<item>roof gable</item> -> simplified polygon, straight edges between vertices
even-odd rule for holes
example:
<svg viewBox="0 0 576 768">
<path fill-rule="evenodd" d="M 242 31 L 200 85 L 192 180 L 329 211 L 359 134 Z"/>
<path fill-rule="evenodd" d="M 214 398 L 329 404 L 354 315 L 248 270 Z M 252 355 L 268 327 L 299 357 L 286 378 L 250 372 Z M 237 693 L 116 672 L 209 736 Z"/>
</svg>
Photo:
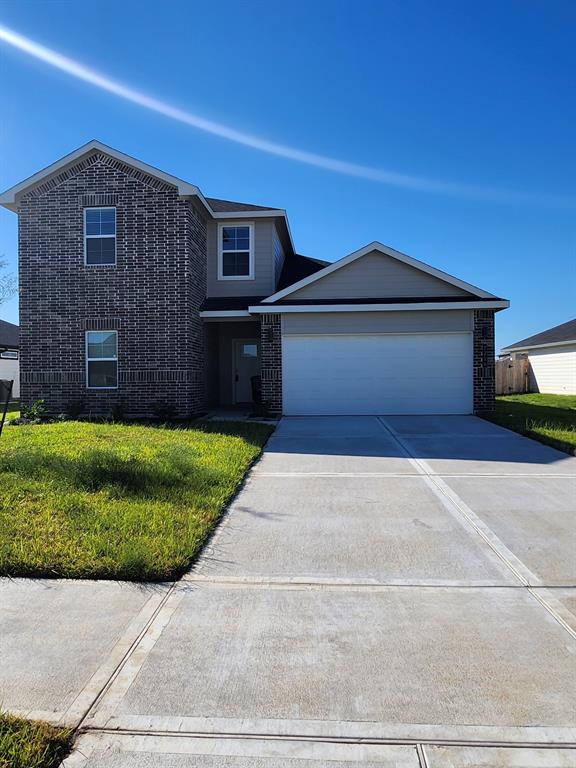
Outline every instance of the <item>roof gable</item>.
<svg viewBox="0 0 576 768">
<path fill-rule="evenodd" d="M 460 296 L 464 298 L 498 298 L 494 295 L 377 242 L 376 241 L 267 298 L 265 303 L 272 303 L 288 297 L 293 301 L 316 298 L 320 299 L 391 298 L 425 298 L 434 297 L 439 299 Z"/>
<path fill-rule="evenodd" d="M 3 320 L 0 320 L 0 347 L 19 347 L 19 326 Z"/>
<path fill-rule="evenodd" d="M 576 342 L 576 318 L 564 323 L 505 347 L 503 351 L 532 347 L 533 346 L 543 346 L 555 344 L 560 344 Z"/>
<path fill-rule="evenodd" d="M 180 195 L 187 196 L 197 196 L 209 211 L 209 206 L 199 189 L 193 185 L 110 147 L 96 140 L 92 140 L 64 157 L 35 174 L 5 191 L 0 196 L 0 204 L 11 210 L 17 210 L 18 201 L 21 196 L 31 191 L 36 187 L 63 173 L 94 153 L 102 153 L 138 171 L 175 187 Z"/>
</svg>

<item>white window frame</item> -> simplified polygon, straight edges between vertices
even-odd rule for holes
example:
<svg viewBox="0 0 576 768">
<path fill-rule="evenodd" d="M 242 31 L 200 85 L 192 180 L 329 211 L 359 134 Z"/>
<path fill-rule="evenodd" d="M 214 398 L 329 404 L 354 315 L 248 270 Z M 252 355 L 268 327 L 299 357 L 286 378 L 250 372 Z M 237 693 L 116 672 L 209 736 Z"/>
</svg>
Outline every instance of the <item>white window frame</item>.
<svg viewBox="0 0 576 768">
<path fill-rule="evenodd" d="M 119 366 L 118 343 L 118 331 L 114 329 L 103 329 L 93 330 L 85 331 L 85 375 L 86 389 L 93 390 L 117 390 L 119 385 Z M 90 333 L 114 333 L 116 337 L 116 357 L 102 358 L 89 358 L 88 351 L 88 339 Z M 116 386 L 108 386 L 98 387 L 89 385 L 89 363 L 94 361 L 112 361 L 116 363 Z"/>
<path fill-rule="evenodd" d="M 19 358 L 19 352 L 16 350 L 4 350 L 0 352 L 0 358 L 3 359 L 14 360 L 18 360 Z"/>
<path fill-rule="evenodd" d="M 88 206 L 83 209 L 84 259 L 84 264 L 88 267 L 112 267 L 117 265 L 117 210 L 115 206 Z M 87 210 L 114 210 L 114 227 L 115 233 L 112 235 L 87 235 Z M 87 239 L 114 238 L 114 261 L 110 263 L 100 264 L 92 264 L 87 262 Z"/>
<path fill-rule="evenodd" d="M 254 280 L 254 222 L 238 221 L 227 221 L 218 224 L 218 280 L 224 280 L 243 281 Z M 223 253 L 244 253 L 246 250 L 230 250 L 224 251 L 223 246 L 223 229 L 225 228 L 236 227 L 247 227 L 249 230 L 249 271 L 248 275 L 223 275 Z"/>
</svg>

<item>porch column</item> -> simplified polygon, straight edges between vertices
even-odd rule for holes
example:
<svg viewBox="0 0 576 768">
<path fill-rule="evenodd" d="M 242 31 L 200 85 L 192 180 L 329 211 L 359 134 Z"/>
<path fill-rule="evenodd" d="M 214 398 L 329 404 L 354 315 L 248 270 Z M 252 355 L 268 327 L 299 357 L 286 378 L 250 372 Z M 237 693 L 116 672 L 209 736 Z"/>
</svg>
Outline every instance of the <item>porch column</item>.
<svg viewBox="0 0 576 768">
<path fill-rule="evenodd" d="M 261 314 L 261 375 L 262 397 L 263 403 L 267 405 L 272 415 L 282 415 L 282 354 L 281 331 L 281 315 L 277 313 Z"/>
</svg>

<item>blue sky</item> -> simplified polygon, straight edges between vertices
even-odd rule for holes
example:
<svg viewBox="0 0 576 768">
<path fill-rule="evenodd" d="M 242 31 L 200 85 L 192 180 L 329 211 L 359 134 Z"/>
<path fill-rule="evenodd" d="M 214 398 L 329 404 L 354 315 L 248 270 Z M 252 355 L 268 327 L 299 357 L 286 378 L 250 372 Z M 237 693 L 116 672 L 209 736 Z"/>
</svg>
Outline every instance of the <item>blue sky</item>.
<svg viewBox="0 0 576 768">
<path fill-rule="evenodd" d="M 324 2 L 165 2 L 42 2 L 2 0 L 0 23 L 39 43 L 175 107 L 263 139 L 351 163 L 433 181 L 432 189 L 415 189 L 331 171 L 272 155 L 204 132 L 111 95 L 0 42 L 0 187 L 7 188 L 94 137 L 200 186 L 207 195 L 287 208 L 298 251 L 332 261 L 376 239 L 511 300 L 513 306 L 497 316 L 497 345 L 502 346 L 569 319 L 576 315 L 576 5 L 571 2 L 539 2 L 528 0 L 472 3 L 413 0 Z M 17 216 L 3 210 L 0 216 L 0 254 L 16 267 Z M 0 317 L 17 322 L 17 300 L 0 307 Z M 438 181 L 456 185 L 449 192 L 437 191 Z"/>
</svg>

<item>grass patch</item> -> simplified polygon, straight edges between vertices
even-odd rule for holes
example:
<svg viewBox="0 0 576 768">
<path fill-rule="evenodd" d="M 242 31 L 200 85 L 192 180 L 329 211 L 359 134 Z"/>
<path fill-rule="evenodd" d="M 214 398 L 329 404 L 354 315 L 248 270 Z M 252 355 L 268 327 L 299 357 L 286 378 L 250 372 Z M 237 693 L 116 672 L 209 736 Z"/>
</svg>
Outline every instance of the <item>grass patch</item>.
<svg viewBox="0 0 576 768">
<path fill-rule="evenodd" d="M 0 441 L 0 575 L 48 577 L 121 579 L 139 581 L 171 580 L 180 576 L 190 565 L 253 461 L 257 458 L 272 429 L 265 424 L 198 422 L 188 429 L 132 424 L 99 424 L 83 422 L 65 422 L 40 425 L 6 427 Z"/>
<path fill-rule="evenodd" d="M 56 728 L 44 722 L 27 720 L 0 712 L 0 768 L 57 768 L 70 750 L 71 731 Z"/>
<path fill-rule="evenodd" d="M 576 396 L 537 394 L 498 396 L 495 411 L 482 414 L 483 418 L 568 453 L 573 453 L 576 449 Z"/>
<path fill-rule="evenodd" d="M 9 402 L 6 417 L 7 421 L 9 419 L 16 418 L 20 416 L 20 402 Z M 0 406 L 0 420 L 2 415 L 2 406 Z"/>
</svg>

